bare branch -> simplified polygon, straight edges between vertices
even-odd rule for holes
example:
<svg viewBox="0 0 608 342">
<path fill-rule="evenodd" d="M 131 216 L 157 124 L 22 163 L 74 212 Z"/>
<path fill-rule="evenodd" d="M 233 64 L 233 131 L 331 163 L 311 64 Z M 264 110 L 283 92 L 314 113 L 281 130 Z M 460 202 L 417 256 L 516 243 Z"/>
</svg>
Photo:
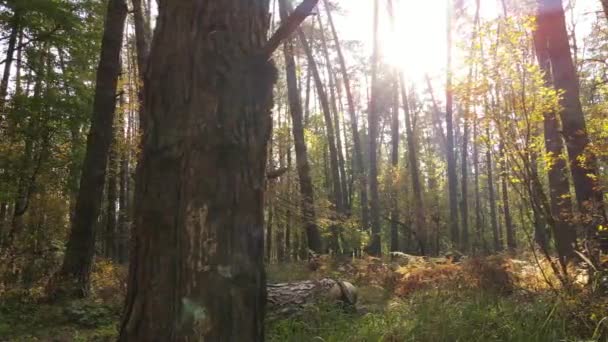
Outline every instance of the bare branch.
<svg viewBox="0 0 608 342">
<path fill-rule="evenodd" d="M 269 60 L 274 52 L 286 38 L 288 38 L 312 12 L 317 5 L 319 0 L 304 0 L 280 26 L 275 32 L 269 40 L 262 50 L 262 56 L 265 60 Z"/>
</svg>

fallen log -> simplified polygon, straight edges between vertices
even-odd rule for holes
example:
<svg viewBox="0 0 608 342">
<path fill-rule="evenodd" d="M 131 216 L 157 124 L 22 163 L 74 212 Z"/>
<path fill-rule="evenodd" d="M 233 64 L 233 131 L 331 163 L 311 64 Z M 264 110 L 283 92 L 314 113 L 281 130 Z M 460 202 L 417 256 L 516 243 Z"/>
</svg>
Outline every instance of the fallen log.
<svg viewBox="0 0 608 342">
<path fill-rule="evenodd" d="M 288 316 L 302 310 L 306 306 L 325 301 L 335 302 L 347 306 L 354 306 L 357 301 L 357 291 L 355 286 L 348 282 L 341 281 L 325 278 L 326 279 L 304 281 L 288 283 L 271 284 L 267 285 L 267 310 L 270 316 L 278 316 L 283 317 Z"/>
</svg>

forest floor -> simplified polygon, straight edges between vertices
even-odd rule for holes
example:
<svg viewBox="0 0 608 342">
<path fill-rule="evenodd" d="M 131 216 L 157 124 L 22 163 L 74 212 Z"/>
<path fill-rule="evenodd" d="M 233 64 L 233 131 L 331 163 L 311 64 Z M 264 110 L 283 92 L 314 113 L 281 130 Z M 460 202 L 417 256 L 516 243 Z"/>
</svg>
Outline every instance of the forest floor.
<svg viewBox="0 0 608 342">
<path fill-rule="evenodd" d="M 497 256 L 483 259 L 472 259 L 457 263 L 444 259 L 409 258 L 405 260 L 393 261 L 370 258 L 352 260 L 323 258 L 317 271 L 310 271 L 307 263 L 272 264 L 267 267 L 269 282 L 287 282 L 328 277 L 352 282 L 357 286 L 359 299 L 356 308 L 346 310 L 328 302 L 308 306 L 292 316 L 267 321 L 267 341 L 523 341 L 608 341 L 608 299 L 590 295 L 582 288 L 573 295 L 559 289 L 558 281 L 552 277 L 548 264 Z M 114 341 L 125 287 L 124 283 L 125 269 L 101 260 L 96 265 L 93 280 L 95 295 L 91 299 L 51 304 L 42 302 L 42 286 L 5 290 L 0 299 L 0 341 Z"/>
</svg>

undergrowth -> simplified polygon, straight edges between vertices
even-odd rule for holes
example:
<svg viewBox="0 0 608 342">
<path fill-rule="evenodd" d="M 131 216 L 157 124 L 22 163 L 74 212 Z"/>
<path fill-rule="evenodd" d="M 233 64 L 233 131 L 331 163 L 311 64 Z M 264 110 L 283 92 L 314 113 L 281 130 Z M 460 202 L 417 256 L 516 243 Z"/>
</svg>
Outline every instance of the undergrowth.
<svg viewBox="0 0 608 342">
<path fill-rule="evenodd" d="M 552 341 L 599 341 L 599 336 L 585 335 L 586 331 L 579 331 L 579 327 L 571 321 L 566 305 L 542 296 L 529 300 L 499 296 L 494 293 L 475 292 L 469 291 L 462 292 L 430 290 L 414 294 L 410 298 L 391 301 L 383 311 L 360 313 L 347 313 L 329 305 L 309 308 L 299 316 L 269 324 L 267 328 L 267 341 L 324 341 L 328 342 L 351 341 L 465 341 L 469 342 L 506 341 L 531 342 Z"/>
<path fill-rule="evenodd" d="M 417 260 L 399 264 L 391 261 L 372 258 L 352 260 L 325 259 L 316 272 L 310 272 L 305 263 L 293 264 L 269 265 L 267 269 L 269 282 L 295 281 L 328 277 L 350 281 L 358 287 L 359 301 L 355 310 L 344 310 L 327 303 L 307 307 L 294 316 L 267 322 L 266 332 L 267 340 L 281 342 L 298 341 L 388 341 L 467 341 L 519 341 L 523 342 L 548 341 L 608 341 L 608 299 L 580 291 L 571 296 L 544 286 L 533 266 L 528 263 L 494 257 L 486 259 L 476 259 L 458 264 Z M 0 295 L 0 341 L 58 341 L 115 341 L 125 290 L 126 269 L 105 261 L 98 261 L 92 278 L 93 296 L 86 300 L 65 301 L 51 304 L 45 301 L 42 281 L 36 286 L 25 288 L 6 288 Z"/>
</svg>

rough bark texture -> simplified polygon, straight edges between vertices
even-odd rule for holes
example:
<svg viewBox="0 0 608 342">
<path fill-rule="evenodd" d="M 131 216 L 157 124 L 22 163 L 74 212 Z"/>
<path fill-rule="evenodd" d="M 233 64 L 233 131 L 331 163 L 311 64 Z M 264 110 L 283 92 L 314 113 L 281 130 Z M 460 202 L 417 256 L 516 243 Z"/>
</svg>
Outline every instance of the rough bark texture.
<svg viewBox="0 0 608 342">
<path fill-rule="evenodd" d="M 571 54 L 563 7 L 561 0 L 538 0 L 537 31 L 536 45 L 546 50 L 551 65 L 553 86 L 564 93 L 559 101 L 562 107 L 560 114 L 562 125 L 562 132 L 565 139 L 569 162 L 578 205 L 582 215 L 582 219 L 590 238 L 597 237 L 599 225 L 606 225 L 606 215 L 603 200 L 603 193 L 597 181 L 596 157 L 593 152 L 587 149 L 590 143 L 580 100 L 578 75 Z M 608 251 L 608 238 L 603 236 L 603 249 Z"/>
<path fill-rule="evenodd" d="M 322 248 L 320 234 L 316 222 L 316 215 L 314 207 L 314 192 L 308 159 L 308 153 L 304 134 L 303 115 L 300 94 L 297 85 L 296 67 L 293 50 L 293 41 L 289 40 L 285 42 L 284 50 L 289 106 L 292 119 L 292 130 L 294 141 L 296 156 L 296 162 L 300 188 L 300 192 L 302 197 L 302 217 L 308 241 L 308 247 L 315 252 L 320 253 Z M 285 2 L 288 0 L 279 0 L 279 4 L 281 20 L 286 20 L 288 13 L 288 9 Z"/>
<path fill-rule="evenodd" d="M 570 182 L 567 175 L 567 166 L 564 153 L 564 148 L 562 138 L 560 134 L 561 128 L 556 114 L 553 110 L 544 114 L 544 133 L 545 149 L 547 153 L 551 158 L 551 162 L 548 168 L 549 190 L 549 194 L 551 205 L 551 213 L 554 217 L 555 225 L 552 227 L 559 257 L 562 264 L 566 264 L 574 255 L 574 245 L 576 242 L 576 234 L 573 222 L 573 211 L 572 202 L 570 194 Z M 534 40 L 537 59 L 543 74 L 546 86 L 552 87 L 551 68 L 551 64 L 546 46 L 543 43 L 542 31 L 534 30 Z"/>
<path fill-rule="evenodd" d="M 378 187 L 377 145 L 379 125 L 379 117 L 377 105 L 377 100 L 379 89 L 377 83 L 377 72 L 379 55 L 378 34 L 379 15 L 378 10 L 379 5 L 378 0 L 374 0 L 374 7 L 373 42 L 373 51 L 371 71 L 371 92 L 368 111 L 369 151 L 370 166 L 369 175 L 369 183 L 371 196 L 370 200 L 371 228 L 371 237 L 369 246 L 367 248 L 367 252 L 371 255 L 377 256 L 381 254 L 381 241 L 380 210 Z"/>
<path fill-rule="evenodd" d="M 86 151 L 73 220 L 62 268 L 55 277 L 54 291 L 64 286 L 68 295 L 75 295 L 86 296 L 89 291 L 89 278 L 94 257 L 95 233 L 95 227 L 101 206 L 108 156 L 113 135 L 113 126 L 116 103 L 117 82 L 120 72 L 120 54 L 125 20 L 127 13 L 127 6 L 125 0 L 109 0 L 103 35 L 100 61 L 98 65 L 91 127 L 88 135 Z"/>
<path fill-rule="evenodd" d="M 268 139 L 271 133 L 272 86 L 276 77 L 276 69 L 260 53 L 265 43 L 268 26 L 268 0 L 160 1 L 158 24 L 151 50 L 144 88 L 146 127 L 143 139 L 142 164 L 137 185 L 134 230 L 127 294 L 119 341 L 262 341 L 266 295 L 263 265 L 264 249 L 264 219 L 263 210 Z"/>
<path fill-rule="evenodd" d="M 307 305 L 313 304 L 323 300 L 338 301 L 348 305 L 355 305 L 357 301 L 357 292 L 355 287 L 351 284 L 347 282 L 338 281 L 331 279 L 326 278 L 318 280 L 313 280 L 290 283 L 270 284 L 267 287 L 268 297 L 267 308 L 270 318 L 278 317 L 283 318 L 300 310 Z"/>
<path fill-rule="evenodd" d="M 361 214 L 362 225 L 365 230 L 369 227 L 369 212 L 368 203 L 367 180 L 365 174 L 365 168 L 364 164 L 358 125 L 358 121 L 355 104 L 350 83 L 350 78 L 347 69 L 340 42 L 335 27 L 330 9 L 328 5 L 328 1 L 324 0 L 324 4 L 326 9 L 328 20 L 332 33 L 339 61 L 346 94 L 347 102 L 349 111 L 351 130 L 352 130 L 355 165 L 354 171 L 359 182 Z"/>
</svg>

